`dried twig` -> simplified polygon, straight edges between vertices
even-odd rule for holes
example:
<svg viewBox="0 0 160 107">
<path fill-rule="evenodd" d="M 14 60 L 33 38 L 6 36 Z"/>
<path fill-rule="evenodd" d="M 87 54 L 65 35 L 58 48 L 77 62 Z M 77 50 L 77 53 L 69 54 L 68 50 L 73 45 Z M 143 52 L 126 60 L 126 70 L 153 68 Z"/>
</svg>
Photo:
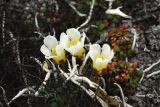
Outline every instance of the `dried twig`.
<svg viewBox="0 0 160 107">
<path fill-rule="evenodd" d="M 16 41 L 17 39 L 14 37 L 12 32 L 10 31 L 6 32 L 8 33 L 10 38 L 12 39 L 10 40 L 9 41 L 4 44 L 7 45 L 11 43 Z"/>
<path fill-rule="evenodd" d="M 131 33 L 133 33 L 133 37 L 134 37 L 132 45 L 132 48 L 130 49 L 134 50 L 136 43 L 136 39 L 137 41 L 138 35 L 136 29 L 132 28 L 131 29 Z"/>
<path fill-rule="evenodd" d="M 117 88 L 121 89 L 120 90 L 122 98 L 122 100 L 124 107 L 128 107 L 126 105 L 124 94 L 122 89 L 120 85 L 116 83 L 113 84 L 119 87 Z"/>
<path fill-rule="evenodd" d="M 100 97 L 97 96 L 95 93 L 95 92 L 92 91 L 93 90 L 87 89 L 82 85 L 78 82 L 79 80 L 82 80 L 83 82 L 84 78 L 83 77 L 79 77 L 78 76 L 70 79 L 75 84 L 82 88 L 81 89 L 83 89 L 91 98 L 96 98 L 103 107 L 108 107 L 108 104 L 102 100 Z M 64 72 L 59 66 L 58 67 L 61 73 L 63 76 L 66 77 L 66 79 L 70 77 L 67 75 L 67 73 Z M 90 83 L 89 84 L 92 84 L 94 86 L 93 82 L 91 82 L 89 79 L 87 81 L 90 81 Z M 86 77 L 85 78 L 87 79 Z M 77 81 L 78 80 L 78 81 Z"/>
<path fill-rule="evenodd" d="M 146 52 L 150 52 L 152 50 L 149 50 L 146 46 L 145 44 L 144 51 Z"/>
<path fill-rule="evenodd" d="M 158 61 L 154 63 L 143 71 L 145 73 L 151 70 L 152 68 L 160 63 L 160 58 Z"/>
<path fill-rule="evenodd" d="M 49 79 L 51 75 L 52 71 L 53 70 L 50 70 L 44 67 L 42 63 L 41 64 L 41 60 L 40 62 L 37 58 L 31 57 L 33 59 L 40 65 L 42 69 L 46 71 L 47 73 L 42 83 L 42 84 L 35 93 L 35 96 L 38 96 L 40 91 L 43 89 L 44 89 L 44 87 L 47 83 L 47 82 Z M 54 68 L 56 67 L 53 66 L 54 71 L 55 69 Z"/>
<path fill-rule="evenodd" d="M 79 29 L 83 27 L 87 24 L 88 24 L 91 18 L 93 13 L 93 9 L 95 4 L 95 0 L 92 0 L 92 3 L 90 7 L 90 10 L 87 20 L 78 27 L 77 29 Z"/>
<path fill-rule="evenodd" d="M 71 65 L 68 59 L 67 58 L 68 68 L 69 71 L 72 70 L 71 67 Z"/>
<path fill-rule="evenodd" d="M 140 78 L 139 85 L 141 83 L 144 78 L 145 73 L 143 71 L 142 77 Z"/>
<path fill-rule="evenodd" d="M 10 104 L 15 100 L 20 97 L 25 93 L 31 91 L 35 90 L 33 88 L 35 87 L 33 86 L 34 87 L 29 87 L 25 88 L 18 92 L 18 94 L 11 99 L 8 103 L 8 106 Z"/>
<path fill-rule="evenodd" d="M 146 5 L 146 1 L 144 0 L 143 1 L 143 3 L 144 11 L 146 15 L 147 17 L 148 15 Z"/>
<path fill-rule="evenodd" d="M 13 53 L 15 53 L 16 57 L 15 56 L 16 64 L 17 64 L 19 68 L 22 73 L 23 81 L 24 79 L 25 86 L 28 86 L 27 78 L 23 71 L 23 70 L 21 66 L 21 62 L 22 64 L 19 50 L 19 40 L 15 38 L 12 32 L 10 31 L 9 30 L 9 35 L 12 41 L 13 43 L 14 41 L 13 46 Z M 29 107 L 31 107 L 30 99 L 29 97 L 27 102 Z"/>
<path fill-rule="evenodd" d="M 160 73 L 160 70 L 153 72 L 147 75 L 146 77 L 149 78 Z"/>
<path fill-rule="evenodd" d="M 136 97 L 147 98 L 145 97 L 150 98 L 154 98 L 156 96 L 153 94 L 136 94 Z M 158 97 L 160 97 L 159 95 Z"/>
<path fill-rule="evenodd" d="M 4 10 L 3 14 L 2 25 L 2 41 L 4 47 L 5 45 L 5 22 L 6 12 Z"/>
<path fill-rule="evenodd" d="M 160 58 L 158 61 L 154 63 L 143 71 L 143 74 L 139 82 L 140 84 L 144 78 L 146 72 L 150 71 L 152 68 L 160 63 Z M 153 74 L 155 73 L 151 74 L 151 76 L 156 74 Z M 148 79 L 150 77 L 149 75 Z"/>
<path fill-rule="evenodd" d="M 37 17 L 38 13 L 36 13 L 35 16 L 35 25 L 37 29 L 37 31 L 40 31 L 40 27 L 39 26 Z"/>
<path fill-rule="evenodd" d="M 75 2 L 72 1 L 72 2 L 68 0 L 65 0 L 72 9 L 81 17 L 85 17 L 87 15 L 85 14 L 84 14 L 78 11 L 76 7 L 74 6 Z"/>
<path fill-rule="evenodd" d="M 108 9 L 111 9 L 112 7 L 112 5 L 115 0 L 104 0 L 109 2 L 109 6 Z"/>
<path fill-rule="evenodd" d="M 42 84 L 35 93 L 35 96 L 39 96 L 39 92 L 43 90 L 45 85 L 47 84 L 47 82 L 49 79 L 51 75 L 52 70 L 51 72 L 51 70 L 47 70 L 47 73 L 42 83 Z M 45 69 L 44 68 L 44 70 L 45 70 Z"/>
<path fill-rule="evenodd" d="M 54 3 L 56 8 L 56 12 L 58 13 L 59 9 L 59 5 L 57 1 L 58 0 L 53 0 Z"/>
<path fill-rule="evenodd" d="M 76 59 L 73 55 L 72 57 L 72 66 L 73 68 L 76 67 L 75 70 L 76 68 L 75 73 L 78 74 L 77 69 Z"/>
<path fill-rule="evenodd" d="M 3 93 L 3 98 L 5 102 L 7 105 L 7 107 L 11 107 L 10 106 L 8 103 L 7 96 L 6 98 L 6 93 L 3 87 L 1 85 L 0 87 Z"/>
<path fill-rule="evenodd" d="M 88 51 L 87 55 L 86 55 L 84 60 L 80 68 L 79 73 L 80 74 L 82 74 L 82 71 L 89 57 L 89 53 Z"/>
<path fill-rule="evenodd" d="M 115 9 L 107 9 L 105 13 L 107 14 L 118 15 L 122 17 L 131 19 L 132 17 L 124 13 L 120 10 L 122 7 L 119 7 Z"/>
<path fill-rule="evenodd" d="M 43 34 L 39 32 L 33 32 L 36 33 L 40 36 L 39 37 L 45 38 Z"/>
<path fill-rule="evenodd" d="M 33 32 L 39 34 L 40 37 L 44 38 L 43 34 L 40 32 L 40 28 L 38 22 L 38 18 L 37 20 L 38 13 L 36 13 L 35 16 L 35 25 L 37 29 L 37 32 Z"/>
<path fill-rule="evenodd" d="M 104 78 L 102 77 L 100 77 L 100 79 L 103 85 L 103 89 L 106 89 L 106 82 Z"/>
</svg>

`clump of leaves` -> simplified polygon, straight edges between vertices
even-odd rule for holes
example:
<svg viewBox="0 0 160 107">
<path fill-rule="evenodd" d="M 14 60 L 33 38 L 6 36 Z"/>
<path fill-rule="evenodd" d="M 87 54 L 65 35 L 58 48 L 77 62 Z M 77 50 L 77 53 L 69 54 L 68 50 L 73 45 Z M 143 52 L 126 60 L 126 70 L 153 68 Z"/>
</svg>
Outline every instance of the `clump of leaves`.
<svg viewBox="0 0 160 107">
<path fill-rule="evenodd" d="M 137 86 L 138 85 L 143 72 L 141 71 L 143 70 L 139 70 L 138 67 L 138 63 L 136 62 L 131 62 L 133 63 L 129 62 L 123 61 L 119 61 L 117 62 L 113 62 L 108 65 L 108 69 L 107 69 L 109 72 L 108 76 L 107 74 L 108 79 L 107 80 L 107 84 L 109 81 L 109 84 L 111 84 L 115 82 L 119 83 L 123 88 L 126 94 L 131 94 L 135 91 L 134 90 Z M 109 88 L 109 92 L 114 93 L 112 89 L 111 91 Z"/>
<path fill-rule="evenodd" d="M 113 62 L 109 63 L 107 67 L 105 78 L 108 85 L 107 90 L 110 94 L 116 94 L 120 92 L 117 89 L 117 87 L 114 87 L 113 83 L 117 82 L 119 84 L 123 87 L 123 89 L 125 92 L 125 94 L 131 94 L 135 91 L 134 90 L 138 85 L 143 72 L 141 71 L 143 70 L 138 69 L 138 63 L 136 62 L 130 62 L 129 58 L 130 60 L 133 56 L 134 58 L 134 50 L 132 50 L 132 46 L 133 40 L 131 33 L 129 31 L 129 26 L 128 24 L 124 24 L 120 26 L 121 27 L 111 29 L 108 33 L 108 37 L 110 44 L 112 47 L 115 53 L 115 58 L 114 56 Z M 140 28 L 139 27 L 135 27 L 138 29 Z M 138 31 L 139 32 L 141 30 L 138 30 Z"/>
<path fill-rule="evenodd" d="M 128 30 L 129 26 L 128 24 L 124 24 L 119 27 L 117 28 L 114 28 L 108 32 L 108 36 L 110 43 L 114 50 L 116 54 L 115 53 L 115 57 L 117 60 L 121 59 L 125 59 L 127 57 L 131 57 L 133 54 L 133 52 L 131 48 L 132 46 L 132 39 L 131 34 Z"/>
<path fill-rule="evenodd" d="M 130 33 L 128 30 L 129 26 L 128 24 L 124 24 L 119 27 L 117 28 L 114 28 L 109 31 L 107 36 L 108 36 L 112 46 L 115 47 L 115 46 L 120 44 L 121 43 L 125 41 L 130 41 L 131 38 Z"/>
</svg>

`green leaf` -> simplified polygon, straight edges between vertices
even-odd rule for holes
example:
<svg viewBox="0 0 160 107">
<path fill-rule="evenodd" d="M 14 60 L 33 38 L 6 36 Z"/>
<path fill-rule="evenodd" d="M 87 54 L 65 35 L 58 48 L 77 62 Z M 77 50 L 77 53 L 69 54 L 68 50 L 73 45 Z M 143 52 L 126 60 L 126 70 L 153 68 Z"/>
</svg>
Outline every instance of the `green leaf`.
<svg viewBox="0 0 160 107">
<path fill-rule="evenodd" d="M 115 48 L 114 48 L 116 52 L 120 52 L 121 50 L 119 46 L 115 46 Z"/>
<path fill-rule="evenodd" d="M 111 19 L 111 21 L 114 17 L 114 15 L 107 14 L 107 19 Z"/>
</svg>

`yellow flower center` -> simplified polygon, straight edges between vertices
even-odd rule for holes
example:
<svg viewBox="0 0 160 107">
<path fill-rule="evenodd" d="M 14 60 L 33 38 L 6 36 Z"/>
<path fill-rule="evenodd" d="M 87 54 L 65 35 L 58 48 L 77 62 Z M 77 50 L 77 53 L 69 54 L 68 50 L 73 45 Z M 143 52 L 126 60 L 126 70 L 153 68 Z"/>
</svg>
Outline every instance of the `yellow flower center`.
<svg viewBox="0 0 160 107">
<path fill-rule="evenodd" d="M 76 45 L 79 41 L 79 39 L 70 39 L 69 43 L 69 47 Z"/>
<path fill-rule="evenodd" d="M 71 52 L 72 55 L 79 58 L 82 58 L 85 51 L 85 49 L 83 48 L 80 49 L 75 51 L 78 51 L 75 53 L 76 52 Z M 73 37 L 75 38 L 70 38 L 69 41 L 68 48 L 69 48 L 78 44 L 79 40 L 79 37 Z"/>
<path fill-rule="evenodd" d="M 102 58 L 100 59 L 105 60 L 107 57 L 105 55 L 101 54 L 97 56 L 96 55 L 95 60 L 98 58 Z"/>
<path fill-rule="evenodd" d="M 94 62 L 99 58 L 102 60 L 108 59 L 106 58 L 108 57 L 102 54 L 99 55 L 97 55 L 94 59 L 93 63 L 93 67 L 97 72 L 98 75 L 102 75 L 103 71 L 103 70 L 107 68 L 107 65 L 105 63 L 101 63 L 97 64 Z"/>
<path fill-rule="evenodd" d="M 51 51 L 52 56 L 57 56 L 56 49 L 54 47 Z"/>
<path fill-rule="evenodd" d="M 54 60 L 56 64 L 61 64 L 65 62 L 66 61 L 66 57 L 65 52 L 64 52 L 59 55 L 56 53 L 56 49 L 54 47 L 51 51 L 51 55 L 54 57 L 52 59 Z"/>
<path fill-rule="evenodd" d="M 81 58 L 83 55 L 85 51 L 84 47 L 83 49 L 82 47 L 79 51 L 74 54 L 73 55 L 79 58 Z"/>
</svg>

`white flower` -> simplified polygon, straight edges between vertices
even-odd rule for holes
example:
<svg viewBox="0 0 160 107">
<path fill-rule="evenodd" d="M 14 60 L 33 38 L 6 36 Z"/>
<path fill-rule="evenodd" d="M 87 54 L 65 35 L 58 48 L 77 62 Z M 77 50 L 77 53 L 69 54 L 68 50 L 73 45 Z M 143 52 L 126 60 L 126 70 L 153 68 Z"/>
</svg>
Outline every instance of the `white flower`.
<svg viewBox="0 0 160 107">
<path fill-rule="evenodd" d="M 109 45 L 108 44 L 104 44 L 102 47 L 102 49 L 99 44 L 94 44 L 90 46 L 89 55 L 91 58 L 93 62 L 93 67 L 97 72 L 97 74 L 101 75 L 103 73 L 103 69 L 104 71 L 107 67 L 107 65 L 110 61 L 111 63 L 111 61 L 114 56 L 114 54 L 113 50 L 111 50 Z"/>
<path fill-rule="evenodd" d="M 61 45 L 59 45 L 57 40 L 54 36 L 50 36 L 50 35 L 46 37 L 45 37 L 43 42 L 45 43 L 41 46 L 40 51 L 44 54 L 46 59 L 53 59 L 53 61 L 57 64 L 58 64 L 62 63 L 66 61 L 66 57 L 64 49 Z"/>
<path fill-rule="evenodd" d="M 73 55 L 73 56 L 81 58 L 83 55 L 85 51 L 84 48 L 85 35 L 86 36 L 83 32 L 82 36 L 78 30 L 74 28 L 71 28 L 67 30 L 65 34 L 64 31 L 62 34 L 61 32 L 60 39 L 60 43 L 64 48 L 64 49 Z"/>
</svg>

